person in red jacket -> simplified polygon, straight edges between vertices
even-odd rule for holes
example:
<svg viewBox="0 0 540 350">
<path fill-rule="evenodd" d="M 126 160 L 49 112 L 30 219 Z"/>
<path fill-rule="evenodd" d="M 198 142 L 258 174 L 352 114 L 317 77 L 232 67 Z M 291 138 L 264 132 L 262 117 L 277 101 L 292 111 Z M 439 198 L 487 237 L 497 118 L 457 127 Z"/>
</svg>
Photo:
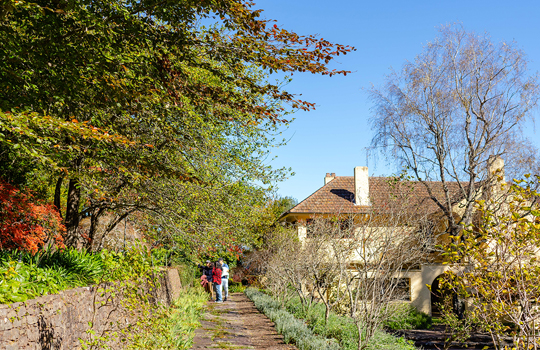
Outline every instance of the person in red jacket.
<svg viewBox="0 0 540 350">
<path fill-rule="evenodd" d="M 222 269 L 220 262 L 216 262 L 212 271 L 213 284 L 214 290 L 216 294 L 216 302 L 218 303 L 222 303 L 221 287 Z"/>
</svg>

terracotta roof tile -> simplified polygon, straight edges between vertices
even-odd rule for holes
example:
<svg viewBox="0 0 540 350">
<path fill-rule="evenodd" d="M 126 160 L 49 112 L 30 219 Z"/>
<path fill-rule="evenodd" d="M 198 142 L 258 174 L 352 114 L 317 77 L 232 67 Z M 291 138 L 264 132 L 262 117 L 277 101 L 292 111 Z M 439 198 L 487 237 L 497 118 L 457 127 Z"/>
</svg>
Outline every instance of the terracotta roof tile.
<svg viewBox="0 0 540 350">
<path fill-rule="evenodd" d="M 291 213 L 359 213 L 366 212 L 369 207 L 354 205 L 354 177 L 350 176 L 340 176 L 335 178 L 331 181 L 284 214 Z M 422 211 L 432 213 L 440 210 L 436 204 L 430 197 L 426 189 L 425 185 L 419 182 L 396 182 L 390 177 L 369 177 L 369 193 L 372 206 L 376 210 L 382 210 L 391 196 L 401 196 L 401 198 L 406 198 L 411 207 L 422 208 Z M 435 196 L 441 201 L 445 198 L 442 183 L 438 182 L 430 182 L 429 184 L 433 191 Z M 452 198 L 452 203 L 457 203 L 460 199 L 458 182 L 447 182 Z"/>
</svg>

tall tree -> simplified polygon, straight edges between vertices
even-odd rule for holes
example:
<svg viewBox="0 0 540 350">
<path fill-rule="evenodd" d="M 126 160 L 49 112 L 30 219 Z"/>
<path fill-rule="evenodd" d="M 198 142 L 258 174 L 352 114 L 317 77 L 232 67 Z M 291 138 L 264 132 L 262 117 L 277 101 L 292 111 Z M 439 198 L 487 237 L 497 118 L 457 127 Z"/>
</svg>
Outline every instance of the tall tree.
<svg viewBox="0 0 540 350">
<path fill-rule="evenodd" d="M 521 132 L 526 121 L 532 118 L 532 111 L 538 101 L 538 76 L 529 74 L 525 55 L 514 42 L 493 43 L 487 34 L 481 35 L 467 32 L 459 25 L 442 27 L 439 38 L 426 45 L 424 51 L 411 62 L 407 62 L 400 72 L 394 72 L 388 76 L 384 88 L 372 88 L 370 92 L 374 103 L 374 115 L 371 120 L 375 134 L 371 144 L 373 148 L 381 147 L 401 165 L 406 166 L 418 181 L 422 182 L 433 200 L 445 214 L 450 232 L 455 232 L 472 222 L 474 204 L 480 193 L 486 193 L 486 186 L 490 186 L 488 169 L 499 156 L 508 160 L 506 171 L 512 175 L 512 167 L 530 165 L 527 160 L 536 159 L 537 151 Z M 462 200 L 460 217 L 456 217 L 452 211 L 457 199 Z M 443 199 L 438 199 L 434 180 L 442 182 Z M 457 182 L 457 190 L 449 182 Z"/>
<path fill-rule="evenodd" d="M 61 207 L 60 194 L 67 193 L 64 219 L 68 233 L 65 243 L 73 245 L 81 239 L 77 229 L 80 219 L 87 216 L 97 220 L 105 210 L 119 210 L 120 217 L 135 210 L 157 211 L 159 207 L 144 202 L 154 190 L 167 183 L 190 183 L 202 186 L 241 182 L 270 181 L 277 174 L 263 164 L 264 148 L 273 142 L 268 134 L 278 125 L 287 123 L 286 113 L 297 109 L 312 110 L 313 104 L 299 99 L 275 84 L 268 83 L 265 75 L 277 71 L 288 73 L 303 71 L 328 75 L 347 73 L 343 71 L 329 71 L 326 66 L 336 55 L 348 53 L 351 48 L 311 36 L 305 37 L 278 27 L 273 21 L 259 18 L 261 11 L 252 9 L 253 3 L 236 0 L 161 2 L 151 0 L 135 1 L 68 1 L 45 0 L 34 2 L 5 2 L 0 5 L 0 96 L 0 142 L 17 154 L 37 159 L 56 178 L 55 203 Z"/>
</svg>

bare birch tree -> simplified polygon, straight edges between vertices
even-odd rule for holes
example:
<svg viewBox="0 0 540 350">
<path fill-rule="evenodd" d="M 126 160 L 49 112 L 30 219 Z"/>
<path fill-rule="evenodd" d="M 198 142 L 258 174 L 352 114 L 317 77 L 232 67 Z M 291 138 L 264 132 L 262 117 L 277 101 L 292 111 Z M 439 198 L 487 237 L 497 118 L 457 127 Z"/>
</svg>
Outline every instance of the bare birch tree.
<svg viewBox="0 0 540 350">
<path fill-rule="evenodd" d="M 506 170 L 510 175 L 522 172 L 524 167 L 538 168 L 537 150 L 522 133 L 526 121 L 532 118 L 532 109 L 537 106 L 539 86 L 537 75 L 530 75 L 527 68 L 527 59 L 515 42 L 493 43 L 487 34 L 481 35 L 466 31 L 459 25 L 441 27 L 439 37 L 425 46 L 424 51 L 411 62 L 407 62 L 399 72 L 392 72 L 387 78 L 386 85 L 380 89 L 374 87 L 369 91 L 374 104 L 374 115 L 371 120 L 375 135 L 372 141 L 372 149 L 383 149 L 402 166 L 406 166 L 418 181 L 422 182 L 432 199 L 446 216 L 449 232 L 456 233 L 472 221 L 474 203 L 489 184 L 485 181 L 489 176 L 487 169 L 496 156 L 509 159 Z M 459 219 L 453 215 L 452 208 L 458 198 L 463 201 Z M 442 189 L 434 187 L 433 180 L 442 182 Z"/>
</svg>

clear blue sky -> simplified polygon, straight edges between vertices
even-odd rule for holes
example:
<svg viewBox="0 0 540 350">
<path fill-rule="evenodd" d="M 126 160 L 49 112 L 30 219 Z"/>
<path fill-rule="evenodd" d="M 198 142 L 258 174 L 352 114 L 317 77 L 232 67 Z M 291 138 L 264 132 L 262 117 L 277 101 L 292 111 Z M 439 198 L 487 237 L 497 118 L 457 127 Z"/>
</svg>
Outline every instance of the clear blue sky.
<svg viewBox="0 0 540 350">
<path fill-rule="evenodd" d="M 491 1 L 422 0 L 367 1 L 339 0 L 335 1 L 301 0 L 256 0 L 255 8 L 264 9 L 263 17 L 277 20 L 279 26 L 303 34 L 318 34 L 329 41 L 357 47 L 357 51 L 339 58 L 339 64 L 333 64 L 331 68 L 350 70 L 354 73 L 343 77 L 330 77 L 307 74 L 295 74 L 293 82 L 287 87 L 290 92 L 301 93 L 303 99 L 317 104 L 316 111 L 295 113 L 295 120 L 283 136 L 292 138 L 286 146 L 273 150 L 273 154 L 277 159 L 267 161 L 274 167 L 291 166 L 296 175 L 279 184 L 279 195 L 294 197 L 301 201 L 322 185 L 324 176 L 328 171 L 344 176 L 352 176 L 354 166 L 370 166 L 369 175 L 390 175 L 398 170 L 383 159 L 366 158 L 365 148 L 369 146 L 373 134 L 368 123 L 371 104 L 364 89 L 372 83 L 379 87 L 391 67 L 398 71 L 407 60 L 411 60 L 422 51 L 423 45 L 437 37 L 439 25 L 461 22 L 466 30 L 478 32 L 488 32 L 494 42 L 515 40 L 527 55 L 533 72 L 540 71 L 540 1 Z M 540 148 L 540 133 L 532 127 L 528 129 L 528 136 Z"/>
</svg>

